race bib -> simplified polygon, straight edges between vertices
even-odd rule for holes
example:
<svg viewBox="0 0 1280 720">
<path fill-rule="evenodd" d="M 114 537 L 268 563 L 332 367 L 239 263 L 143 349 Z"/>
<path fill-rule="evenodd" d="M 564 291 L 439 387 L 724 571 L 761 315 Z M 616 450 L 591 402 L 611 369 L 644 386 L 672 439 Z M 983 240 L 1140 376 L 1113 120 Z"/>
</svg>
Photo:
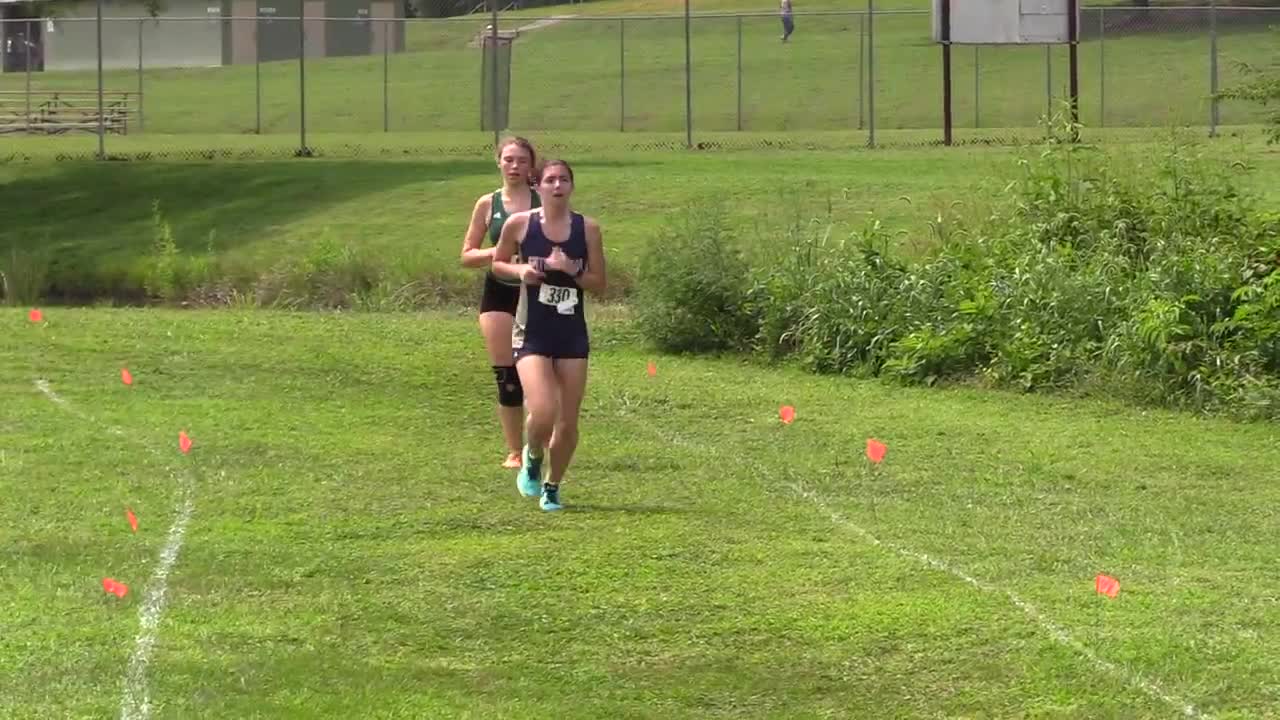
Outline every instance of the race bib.
<svg viewBox="0 0 1280 720">
<path fill-rule="evenodd" d="M 538 299 L 542 304 L 555 307 L 560 314 L 569 315 L 574 314 L 574 308 L 578 301 L 577 288 L 552 285 L 543 283 L 540 287 Z"/>
</svg>

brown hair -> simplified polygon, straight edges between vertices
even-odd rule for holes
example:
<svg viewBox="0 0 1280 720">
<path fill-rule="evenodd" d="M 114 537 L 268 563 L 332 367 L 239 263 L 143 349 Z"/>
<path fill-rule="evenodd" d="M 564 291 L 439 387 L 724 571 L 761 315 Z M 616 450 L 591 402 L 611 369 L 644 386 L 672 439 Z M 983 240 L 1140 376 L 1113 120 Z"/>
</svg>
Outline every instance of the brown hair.
<svg viewBox="0 0 1280 720">
<path fill-rule="evenodd" d="M 547 170 L 552 167 L 559 166 L 565 168 L 567 171 L 571 182 L 574 182 L 574 176 L 573 169 L 567 161 L 560 159 L 553 159 L 547 161 L 539 170 L 538 175 L 539 181 Z"/>
<path fill-rule="evenodd" d="M 508 136 L 502 140 L 495 150 L 495 155 L 500 158 L 503 149 L 510 145 L 516 145 L 524 150 L 529 154 L 531 167 L 536 168 L 537 164 L 537 155 L 533 146 L 530 141 L 520 136 Z"/>
</svg>

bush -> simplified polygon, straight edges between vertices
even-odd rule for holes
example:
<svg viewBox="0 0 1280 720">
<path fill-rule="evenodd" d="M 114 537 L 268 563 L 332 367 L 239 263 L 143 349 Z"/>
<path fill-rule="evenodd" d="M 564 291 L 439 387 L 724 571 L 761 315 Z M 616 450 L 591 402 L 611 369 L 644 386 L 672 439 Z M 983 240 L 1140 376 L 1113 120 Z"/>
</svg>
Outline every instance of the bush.
<svg viewBox="0 0 1280 720">
<path fill-rule="evenodd" d="M 1236 85 L 1218 93 L 1218 98 L 1229 99 L 1238 99 L 1256 102 L 1263 107 L 1272 107 L 1266 118 L 1267 127 L 1266 132 L 1269 143 L 1280 143 L 1280 56 L 1268 66 L 1259 66 L 1239 61 L 1235 62 L 1238 72 L 1246 79 Z"/>
<path fill-rule="evenodd" d="M 50 253 L 46 250 L 20 251 L 15 247 L 10 250 L 7 257 L 0 256 L 0 299 L 7 305 L 24 305 L 37 303 L 47 290 L 50 260 Z"/>
<path fill-rule="evenodd" d="M 765 254 L 744 273 L 739 255 L 723 248 L 723 226 L 709 214 L 685 225 L 677 240 L 654 244 L 651 262 L 667 257 L 679 270 L 648 268 L 639 283 L 645 333 L 662 347 L 687 350 L 749 347 L 768 358 L 795 357 L 814 372 L 875 375 L 902 382 L 932 384 L 945 379 L 973 379 L 1022 390 L 1091 388 L 1144 401 L 1204 409 L 1232 409 L 1280 418 L 1280 215 L 1266 212 L 1233 181 L 1241 166 L 1208 159 L 1175 133 L 1145 162 L 1120 163 L 1086 145 L 1060 141 L 1078 129 L 1064 125 L 1038 155 L 1023 157 L 1003 203 L 973 228 L 941 217 L 928 252 L 909 262 L 891 248 L 891 237 L 874 221 L 845 241 L 834 240 L 820 227 L 789 228 L 779 254 Z M 752 278 L 745 292 L 739 279 Z"/>
<path fill-rule="evenodd" d="M 690 206 L 673 221 L 666 224 L 641 257 L 636 278 L 635 304 L 637 321 L 644 335 L 666 352 L 706 352 L 748 349 L 757 325 L 747 303 L 747 290 L 751 281 L 750 267 L 739 250 L 727 240 L 730 235 L 723 207 L 719 205 Z"/>
</svg>

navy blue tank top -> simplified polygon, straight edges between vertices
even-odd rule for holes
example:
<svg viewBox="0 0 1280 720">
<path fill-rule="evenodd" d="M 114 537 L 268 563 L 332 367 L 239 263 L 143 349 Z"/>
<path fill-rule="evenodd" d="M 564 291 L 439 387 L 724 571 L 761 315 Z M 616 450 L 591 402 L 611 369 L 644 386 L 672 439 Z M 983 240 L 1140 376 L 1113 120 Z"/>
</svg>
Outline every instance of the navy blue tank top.
<svg viewBox="0 0 1280 720">
<path fill-rule="evenodd" d="M 540 283 L 522 287 L 513 330 L 513 348 L 531 353 L 576 357 L 585 356 L 588 342 L 584 310 L 584 294 L 576 279 L 577 272 L 587 269 L 587 248 L 584 215 L 570 213 L 570 231 L 567 240 L 557 243 L 549 239 L 543 230 L 541 212 L 536 212 L 529 215 L 529 222 L 519 253 L 523 259 L 545 275 Z M 573 273 L 547 269 L 544 262 L 557 245 L 575 267 Z"/>
</svg>

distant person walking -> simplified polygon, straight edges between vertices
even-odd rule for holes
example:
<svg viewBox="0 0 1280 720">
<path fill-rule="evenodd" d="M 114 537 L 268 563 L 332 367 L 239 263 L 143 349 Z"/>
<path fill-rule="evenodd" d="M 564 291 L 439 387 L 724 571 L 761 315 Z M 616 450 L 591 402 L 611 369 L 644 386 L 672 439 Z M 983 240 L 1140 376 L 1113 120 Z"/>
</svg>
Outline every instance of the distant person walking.
<svg viewBox="0 0 1280 720">
<path fill-rule="evenodd" d="M 792 4 L 791 0 L 780 0 L 780 8 L 781 20 L 784 30 L 781 40 L 785 43 L 794 30 L 794 24 L 792 14 Z"/>
</svg>

